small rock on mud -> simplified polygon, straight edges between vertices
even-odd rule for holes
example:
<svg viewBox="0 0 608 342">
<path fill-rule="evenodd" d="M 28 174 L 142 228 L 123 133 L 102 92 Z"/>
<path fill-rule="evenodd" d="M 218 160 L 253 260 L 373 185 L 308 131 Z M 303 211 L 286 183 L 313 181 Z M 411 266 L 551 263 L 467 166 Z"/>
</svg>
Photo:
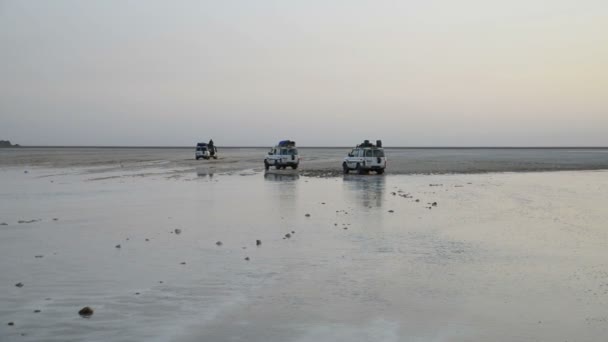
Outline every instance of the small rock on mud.
<svg viewBox="0 0 608 342">
<path fill-rule="evenodd" d="M 77 313 L 81 316 L 85 318 L 88 318 L 92 316 L 94 312 L 94 310 L 90 307 L 87 306 L 83 308 Z"/>
</svg>

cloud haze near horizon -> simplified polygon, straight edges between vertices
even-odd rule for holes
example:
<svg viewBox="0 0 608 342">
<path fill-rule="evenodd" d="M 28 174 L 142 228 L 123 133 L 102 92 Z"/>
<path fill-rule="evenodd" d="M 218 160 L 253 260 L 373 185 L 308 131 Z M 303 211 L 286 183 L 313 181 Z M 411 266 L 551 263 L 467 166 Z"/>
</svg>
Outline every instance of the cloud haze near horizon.
<svg viewBox="0 0 608 342">
<path fill-rule="evenodd" d="M 497 1 L 470 0 L 456 1 L 153 1 L 30 1 L 0 0 L 0 138 L 25 145 L 189 145 L 212 138 L 220 145 L 268 145 L 287 137 L 307 146 L 351 145 L 364 139 L 380 139 L 391 146 L 608 146 L 608 1 L 529 0 Z"/>
</svg>

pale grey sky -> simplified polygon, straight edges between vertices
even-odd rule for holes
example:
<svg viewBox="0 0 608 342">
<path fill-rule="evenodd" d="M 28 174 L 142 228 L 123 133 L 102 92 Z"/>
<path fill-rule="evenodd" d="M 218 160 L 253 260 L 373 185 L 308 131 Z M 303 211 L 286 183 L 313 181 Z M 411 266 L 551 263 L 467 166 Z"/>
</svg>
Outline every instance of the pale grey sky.
<svg viewBox="0 0 608 342">
<path fill-rule="evenodd" d="M 190 145 L 212 137 L 218 145 L 269 145 L 283 138 L 295 139 L 301 146 L 351 145 L 363 139 L 383 139 L 387 146 L 489 146 L 608 145 L 608 1 L 520 0 L 503 1 L 483 0 L 320 1 L 196 1 L 56 0 L 50 1 L 0 0 L 0 138 L 26 145 Z"/>
</svg>

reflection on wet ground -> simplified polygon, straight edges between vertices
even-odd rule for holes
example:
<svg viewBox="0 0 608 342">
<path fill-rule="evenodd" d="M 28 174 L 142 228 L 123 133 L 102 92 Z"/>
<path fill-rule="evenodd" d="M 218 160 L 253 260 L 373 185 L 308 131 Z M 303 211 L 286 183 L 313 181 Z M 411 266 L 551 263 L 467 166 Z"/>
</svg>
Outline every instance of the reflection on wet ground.
<svg viewBox="0 0 608 342">
<path fill-rule="evenodd" d="M 273 181 L 286 182 L 295 181 L 299 179 L 300 177 L 298 173 L 297 172 L 287 173 L 269 172 L 265 172 L 264 175 L 264 179 L 268 181 Z"/>
<path fill-rule="evenodd" d="M 357 200 L 354 201 L 362 206 L 369 208 L 382 206 L 386 180 L 385 176 L 372 174 L 370 175 L 344 175 L 343 180 L 343 186 L 346 196 L 351 196 Z"/>
</svg>

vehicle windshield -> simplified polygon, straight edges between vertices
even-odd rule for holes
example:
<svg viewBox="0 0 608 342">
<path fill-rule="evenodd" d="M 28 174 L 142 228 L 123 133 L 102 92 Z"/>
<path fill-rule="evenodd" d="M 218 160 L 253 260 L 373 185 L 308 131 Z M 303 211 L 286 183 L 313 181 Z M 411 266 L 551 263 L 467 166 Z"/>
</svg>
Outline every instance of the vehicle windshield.
<svg viewBox="0 0 608 342">
<path fill-rule="evenodd" d="M 377 149 L 378 150 L 374 150 L 374 157 L 385 157 L 384 152 L 385 151 L 381 150 Z"/>
<path fill-rule="evenodd" d="M 208 149 L 205 147 L 197 147 L 197 151 L 205 151 Z"/>
</svg>

